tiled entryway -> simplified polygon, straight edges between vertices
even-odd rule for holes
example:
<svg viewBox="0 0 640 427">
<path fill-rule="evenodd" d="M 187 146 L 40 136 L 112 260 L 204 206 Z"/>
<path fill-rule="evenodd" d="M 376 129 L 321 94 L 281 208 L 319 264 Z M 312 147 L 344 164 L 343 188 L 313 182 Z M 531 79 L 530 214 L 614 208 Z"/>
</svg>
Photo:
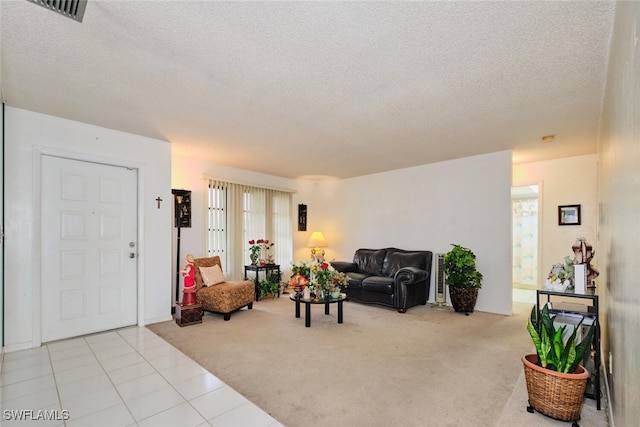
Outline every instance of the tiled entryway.
<svg viewBox="0 0 640 427">
<path fill-rule="evenodd" d="M 523 289 L 514 287 L 512 291 L 513 291 L 513 301 L 516 302 L 536 304 L 536 290 L 532 289 Z"/>
<path fill-rule="evenodd" d="M 5 354 L 0 375 L 0 426 L 83 426 L 154 426 L 177 426 L 181 427 L 198 426 L 269 427 L 282 425 L 269 415 L 175 348 L 146 328 L 132 327 L 51 343 L 38 348 Z"/>
</svg>

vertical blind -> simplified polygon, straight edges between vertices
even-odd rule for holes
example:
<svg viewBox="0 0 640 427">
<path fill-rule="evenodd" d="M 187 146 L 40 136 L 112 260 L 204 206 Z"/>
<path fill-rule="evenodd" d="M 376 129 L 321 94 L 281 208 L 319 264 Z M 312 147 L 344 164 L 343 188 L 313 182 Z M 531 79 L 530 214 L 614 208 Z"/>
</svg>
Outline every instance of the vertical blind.
<svg viewBox="0 0 640 427">
<path fill-rule="evenodd" d="M 225 274 L 229 279 L 242 279 L 244 274 L 243 266 L 250 263 L 249 254 L 249 240 L 266 239 L 276 244 L 269 251 L 274 257 L 275 263 L 285 266 L 290 264 L 293 255 L 291 202 L 292 197 L 290 192 L 215 180 L 209 180 L 208 191 L 208 231 L 207 248 L 209 256 L 220 256 Z"/>
</svg>

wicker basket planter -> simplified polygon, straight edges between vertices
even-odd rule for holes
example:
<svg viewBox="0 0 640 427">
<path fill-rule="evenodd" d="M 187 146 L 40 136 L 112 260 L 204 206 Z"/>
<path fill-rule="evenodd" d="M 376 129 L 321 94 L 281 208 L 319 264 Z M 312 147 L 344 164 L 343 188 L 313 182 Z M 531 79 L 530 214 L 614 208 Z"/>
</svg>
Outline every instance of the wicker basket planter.
<svg viewBox="0 0 640 427">
<path fill-rule="evenodd" d="M 527 409 L 530 412 L 537 411 L 552 418 L 563 421 L 574 421 L 574 426 L 578 425 L 576 421 L 579 420 L 587 381 L 590 375 L 588 371 L 581 366 L 572 374 L 561 373 L 547 369 L 537 365 L 538 358 L 537 354 L 529 354 L 522 357 L 522 361 L 524 365 L 526 384 L 528 393 L 529 405 Z"/>
</svg>

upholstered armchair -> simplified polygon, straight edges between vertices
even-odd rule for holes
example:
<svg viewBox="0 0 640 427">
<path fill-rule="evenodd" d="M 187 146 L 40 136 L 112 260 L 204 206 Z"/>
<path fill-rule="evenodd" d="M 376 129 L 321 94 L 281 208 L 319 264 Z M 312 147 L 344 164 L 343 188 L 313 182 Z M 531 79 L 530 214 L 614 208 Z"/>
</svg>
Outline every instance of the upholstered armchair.
<svg viewBox="0 0 640 427">
<path fill-rule="evenodd" d="M 209 285 L 207 286 L 200 267 L 213 267 L 216 265 L 220 267 L 219 280 L 224 280 L 221 269 L 220 257 L 216 256 L 207 258 L 199 258 L 194 260 L 195 270 L 196 298 L 198 302 L 202 304 L 203 310 L 223 314 L 225 322 L 230 319 L 231 314 L 246 306 L 248 309 L 252 309 L 253 302 L 255 297 L 255 286 L 254 282 L 249 280 L 235 281 L 223 281 L 215 284 L 209 279 Z M 208 278 L 208 274 L 204 273 Z"/>
</svg>

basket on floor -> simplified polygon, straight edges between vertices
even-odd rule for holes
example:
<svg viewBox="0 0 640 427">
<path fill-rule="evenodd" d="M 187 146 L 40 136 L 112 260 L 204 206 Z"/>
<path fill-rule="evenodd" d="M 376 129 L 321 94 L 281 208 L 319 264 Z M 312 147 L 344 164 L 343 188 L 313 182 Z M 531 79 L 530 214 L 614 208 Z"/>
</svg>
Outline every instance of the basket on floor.
<svg viewBox="0 0 640 427">
<path fill-rule="evenodd" d="M 579 421 L 587 381 L 590 375 L 588 371 L 581 366 L 576 369 L 575 373 L 567 374 L 549 370 L 537 365 L 538 358 L 536 354 L 529 354 L 522 357 L 529 400 L 529 405 L 535 410 L 552 418 L 563 421 Z"/>
</svg>

